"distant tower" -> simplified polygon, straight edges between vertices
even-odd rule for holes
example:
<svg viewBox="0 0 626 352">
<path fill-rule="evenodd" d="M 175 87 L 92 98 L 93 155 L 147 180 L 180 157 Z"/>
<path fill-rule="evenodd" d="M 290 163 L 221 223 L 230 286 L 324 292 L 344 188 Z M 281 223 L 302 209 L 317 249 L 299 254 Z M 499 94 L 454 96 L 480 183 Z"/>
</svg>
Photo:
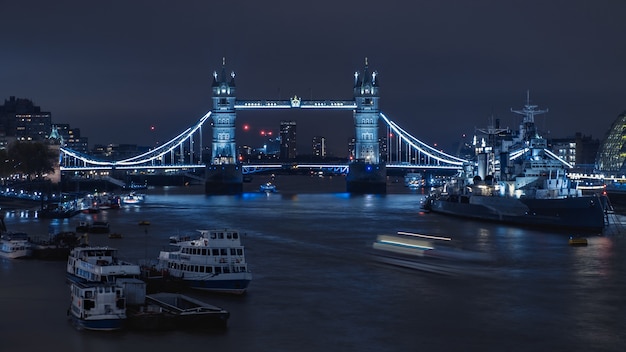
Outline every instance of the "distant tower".
<svg viewBox="0 0 626 352">
<path fill-rule="evenodd" d="M 379 89 L 376 71 L 370 72 L 366 58 L 363 73 L 355 72 L 354 77 L 354 98 L 356 105 L 354 117 L 356 131 L 354 150 L 355 158 L 350 164 L 347 179 L 347 191 L 351 193 L 386 193 L 386 165 L 380 161 L 380 153 L 378 133 L 379 105 Z"/>
<path fill-rule="evenodd" d="M 235 138 L 235 121 L 236 117 L 235 106 L 235 75 L 233 71 L 230 75 L 226 75 L 225 58 L 222 62 L 222 71 L 219 76 L 215 71 L 213 75 L 212 94 L 213 108 L 211 116 L 213 133 L 212 146 L 212 155 L 210 163 L 207 167 L 205 186 L 205 194 L 240 194 L 243 190 L 243 178 L 241 168 L 238 162 Z"/>
<path fill-rule="evenodd" d="M 212 152 L 211 165 L 237 164 L 236 154 L 235 131 L 235 121 L 236 117 L 235 106 L 235 72 L 230 73 L 230 79 L 225 72 L 225 60 L 223 60 L 222 72 L 220 76 L 215 71 L 213 75 L 214 79 L 212 84 L 213 100 L 212 121 L 213 131 Z"/>
<path fill-rule="evenodd" d="M 354 118 L 356 131 L 355 148 L 355 157 L 357 161 L 361 161 L 370 164 L 378 164 L 380 156 L 379 150 L 378 131 L 379 107 L 379 90 L 376 71 L 370 73 L 368 66 L 367 57 L 365 60 L 365 67 L 362 74 L 355 72 L 354 97 L 357 106 L 354 112 Z"/>
<path fill-rule="evenodd" d="M 323 158 L 326 157 L 326 138 L 322 136 L 314 136 L 312 140 L 312 148 L 313 154 L 314 156 Z"/>
<path fill-rule="evenodd" d="M 280 150 L 280 158 L 283 160 L 291 160 L 295 159 L 297 155 L 296 138 L 296 121 L 280 121 L 280 135 L 281 139 Z"/>
</svg>

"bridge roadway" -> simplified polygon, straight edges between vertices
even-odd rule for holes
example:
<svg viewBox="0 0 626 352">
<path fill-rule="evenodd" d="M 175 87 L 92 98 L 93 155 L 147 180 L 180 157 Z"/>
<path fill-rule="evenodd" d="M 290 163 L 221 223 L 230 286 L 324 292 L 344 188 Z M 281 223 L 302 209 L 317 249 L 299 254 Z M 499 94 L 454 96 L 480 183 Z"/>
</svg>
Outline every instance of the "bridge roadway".
<svg viewBox="0 0 626 352">
<path fill-rule="evenodd" d="M 336 173 L 347 174 L 349 166 L 349 164 L 297 163 L 260 163 L 258 164 L 241 164 L 243 174 L 250 174 L 260 172 L 273 170 L 296 169 L 327 170 Z M 141 170 L 151 171 L 162 170 L 180 170 L 178 171 L 201 169 L 205 168 L 206 164 L 180 164 L 176 165 L 152 165 L 132 166 L 118 165 L 110 166 L 106 165 L 98 166 L 83 166 L 61 167 L 61 172 L 92 171 L 101 171 L 124 170 L 128 171 Z M 409 164 L 407 163 L 393 163 L 391 164 L 386 164 L 387 169 L 410 170 L 410 169 L 431 170 L 459 170 L 462 168 L 452 165 Z"/>
</svg>

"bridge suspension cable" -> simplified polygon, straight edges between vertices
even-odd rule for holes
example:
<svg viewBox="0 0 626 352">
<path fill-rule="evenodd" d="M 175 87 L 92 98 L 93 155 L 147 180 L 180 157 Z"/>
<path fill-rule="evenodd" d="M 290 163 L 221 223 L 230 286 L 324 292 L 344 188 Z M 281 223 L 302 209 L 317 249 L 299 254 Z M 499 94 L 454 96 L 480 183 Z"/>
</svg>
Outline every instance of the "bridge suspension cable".
<svg viewBox="0 0 626 352">
<path fill-rule="evenodd" d="M 135 156 L 113 161 L 100 160 L 91 156 L 75 151 L 65 147 L 61 147 L 63 159 L 62 169 L 107 169 L 118 168 L 123 169 L 138 168 L 165 167 L 169 166 L 176 167 L 195 167 L 204 166 L 201 161 L 197 165 L 193 165 L 193 139 L 196 132 L 201 132 L 204 124 L 211 115 L 209 111 L 192 126 L 188 128 L 167 142 L 153 149 Z M 389 167 L 430 167 L 454 169 L 458 169 L 470 161 L 443 152 L 428 145 L 413 136 L 390 119 L 384 114 L 380 112 L 380 116 L 388 128 L 388 133 L 397 137 L 393 152 L 388 152 L 386 161 Z M 183 156 L 183 145 L 189 141 L 189 164 L 184 163 Z M 176 148 L 180 148 L 179 160 L 175 162 L 174 153 Z M 169 152 L 171 156 L 168 164 L 165 160 L 165 157 Z"/>
<path fill-rule="evenodd" d="M 389 130 L 393 135 L 398 137 L 396 147 L 395 153 L 388 153 L 388 163 L 392 164 L 395 162 L 407 162 L 411 165 L 413 160 L 418 165 L 431 164 L 429 159 L 434 159 L 436 164 L 441 165 L 445 165 L 456 168 L 460 168 L 464 164 L 469 163 L 469 161 L 458 157 L 453 156 L 438 150 L 424 143 L 410 134 L 388 118 L 381 112 L 380 116 L 389 128 Z M 406 154 L 403 156 L 407 159 L 402 159 L 402 154 Z M 397 159 L 393 160 L 394 154 Z"/>
<path fill-rule="evenodd" d="M 193 144 L 193 136 L 203 125 L 210 116 L 212 112 L 208 112 L 193 126 L 186 129 L 181 133 L 167 142 L 159 146 L 144 153 L 125 159 L 114 161 L 103 161 L 61 146 L 61 151 L 66 158 L 68 156 L 76 160 L 81 162 L 83 167 L 104 168 L 147 166 L 153 166 L 155 160 L 160 159 L 169 153 L 173 153 L 176 148 L 181 148 L 181 155 L 184 142 L 189 141 L 191 147 Z M 194 153 L 190 147 L 190 159 Z M 172 155 L 171 163 L 175 165 Z M 188 164 L 193 164 L 192 159 Z"/>
</svg>

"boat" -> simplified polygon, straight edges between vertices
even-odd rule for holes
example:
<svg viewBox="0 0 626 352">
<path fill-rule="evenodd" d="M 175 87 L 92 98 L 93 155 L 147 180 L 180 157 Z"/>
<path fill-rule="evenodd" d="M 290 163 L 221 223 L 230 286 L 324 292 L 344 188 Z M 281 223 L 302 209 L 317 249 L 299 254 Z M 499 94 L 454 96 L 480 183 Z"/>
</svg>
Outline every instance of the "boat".
<svg viewBox="0 0 626 352">
<path fill-rule="evenodd" d="M 89 230 L 89 223 L 84 221 L 80 221 L 78 225 L 76 226 L 75 231 L 79 233 L 87 233 Z"/>
<path fill-rule="evenodd" d="M 93 223 L 89 225 L 88 230 L 89 233 L 109 233 L 110 229 L 108 222 L 100 221 L 94 221 Z"/>
<path fill-rule="evenodd" d="M 193 236 L 189 235 L 174 235 L 169 237 L 169 243 L 172 244 L 176 244 L 180 242 L 182 242 L 189 241 L 193 239 Z"/>
<path fill-rule="evenodd" d="M 414 190 L 416 190 L 424 186 L 418 181 L 411 181 L 406 185 L 409 189 Z"/>
<path fill-rule="evenodd" d="M 0 257 L 12 259 L 21 258 L 27 258 L 32 256 L 32 245 L 28 234 L 21 232 L 9 232 L 4 221 L 5 213 L 1 213 L 0 218 Z"/>
<path fill-rule="evenodd" d="M 33 257 L 37 259 L 50 260 L 67 260 L 69 254 L 72 249 L 82 244 L 81 240 L 83 236 L 71 231 L 66 231 L 55 234 L 51 234 L 47 239 L 31 239 Z"/>
<path fill-rule="evenodd" d="M 111 239 L 122 239 L 122 234 L 118 233 L 111 233 L 107 236 Z"/>
<path fill-rule="evenodd" d="M 133 181 L 124 185 L 123 188 L 123 189 L 128 190 L 143 190 L 148 188 L 147 180 L 145 180 L 143 184 L 138 184 Z"/>
<path fill-rule="evenodd" d="M 170 244 L 177 249 L 161 251 L 158 258 L 158 262 L 153 269 L 164 274 L 147 279 L 149 286 L 151 281 L 157 284 L 162 280 L 182 281 L 184 285 L 192 289 L 214 292 L 241 294 L 245 293 L 252 278 L 245 259 L 244 247 L 241 243 L 241 235 L 237 230 L 222 229 L 198 230 L 200 236 L 188 241 L 180 241 Z"/>
<path fill-rule="evenodd" d="M 439 274 L 456 276 L 461 275 L 483 276 L 492 275 L 491 266 L 493 259 L 489 254 L 465 249 L 454 244 L 453 240 L 449 237 L 406 232 L 399 231 L 394 235 L 378 235 L 372 246 L 372 252 L 376 260 L 382 263 Z"/>
<path fill-rule="evenodd" d="M 61 219 L 66 218 L 70 218 L 80 213 L 75 204 L 71 202 L 66 202 L 65 204 L 55 203 L 51 203 L 47 204 L 43 207 L 37 213 L 37 217 L 42 218 Z"/>
<path fill-rule="evenodd" d="M 66 274 L 69 281 L 74 282 L 99 282 L 114 283 L 117 278 L 136 278 L 140 276 L 141 270 L 139 265 L 125 261 L 119 258 L 118 249 L 110 247 L 94 247 L 89 246 L 85 247 L 76 247 L 71 250 L 67 260 Z"/>
<path fill-rule="evenodd" d="M 406 172 L 404 179 L 404 182 L 405 186 L 411 188 L 411 189 L 415 189 L 423 186 L 423 177 L 421 173 L 410 172 Z"/>
<path fill-rule="evenodd" d="M 146 220 L 143 220 L 139 221 L 138 225 L 141 226 L 145 226 L 150 225 L 150 222 Z"/>
<path fill-rule="evenodd" d="M 109 233 L 110 229 L 108 222 L 100 221 L 95 221 L 91 223 L 84 221 L 80 221 L 75 230 L 76 232 L 81 233 L 95 233 L 93 234 L 102 233 Z"/>
<path fill-rule="evenodd" d="M 80 329 L 109 331 L 122 329 L 126 320 L 126 304 L 123 288 L 115 284 L 107 283 L 80 283 L 74 282 L 70 284 L 71 298 L 70 308 L 68 310 L 68 316 L 76 327 Z"/>
<path fill-rule="evenodd" d="M 572 246 L 587 246 L 588 244 L 588 242 L 586 238 L 580 237 L 576 237 L 570 236 L 568 243 Z"/>
<path fill-rule="evenodd" d="M 260 192 L 271 193 L 277 192 L 277 189 L 275 185 L 271 182 L 267 182 L 263 184 L 261 184 L 259 188 Z"/>
<path fill-rule="evenodd" d="M 32 256 L 32 245 L 28 234 L 19 232 L 15 233 L 7 233 L 0 234 L 0 257 L 12 259 L 23 258 L 27 258 Z"/>
<path fill-rule="evenodd" d="M 122 196 L 120 201 L 124 204 L 130 204 L 132 205 L 144 203 L 145 199 L 145 195 L 136 193 L 132 192 L 127 195 Z"/>
<path fill-rule="evenodd" d="M 547 141 L 538 134 L 534 125 L 534 116 L 548 110 L 536 110 L 536 105 L 531 105 L 529 101 L 522 111 L 513 111 L 525 115 L 518 133 L 514 133 L 507 129 L 502 129 L 497 125 L 481 130 L 486 136 L 487 140 L 475 143 L 476 160 L 466 164 L 458 175 L 429 195 L 424 202 L 423 207 L 431 212 L 480 220 L 512 224 L 517 226 L 534 227 L 559 231 L 576 229 L 577 231 L 600 232 L 604 229 L 608 221 L 608 200 L 604 194 L 585 194 L 575 186 L 567 172 L 571 166 L 547 149 Z"/>
<path fill-rule="evenodd" d="M 145 302 L 140 305 L 128 305 L 127 309 L 128 325 L 129 329 L 142 330 L 150 330 L 154 331 L 187 329 L 192 330 L 200 330 L 216 328 L 226 328 L 230 313 L 221 308 L 183 294 L 175 293 L 159 292 L 161 293 L 150 294 L 145 296 Z"/>
</svg>

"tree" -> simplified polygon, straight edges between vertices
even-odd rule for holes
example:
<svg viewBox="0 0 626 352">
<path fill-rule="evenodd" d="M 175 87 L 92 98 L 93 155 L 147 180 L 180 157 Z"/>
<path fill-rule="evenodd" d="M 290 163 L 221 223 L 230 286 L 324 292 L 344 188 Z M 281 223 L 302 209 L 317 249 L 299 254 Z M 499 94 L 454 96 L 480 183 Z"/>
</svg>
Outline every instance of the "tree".
<svg viewBox="0 0 626 352">
<path fill-rule="evenodd" d="M 29 180 L 33 174 L 37 179 L 46 173 L 54 173 L 54 161 L 55 156 L 45 143 L 37 142 L 29 142 L 17 141 L 8 146 L 8 159 L 13 166 L 15 171 L 25 174 Z"/>
</svg>

